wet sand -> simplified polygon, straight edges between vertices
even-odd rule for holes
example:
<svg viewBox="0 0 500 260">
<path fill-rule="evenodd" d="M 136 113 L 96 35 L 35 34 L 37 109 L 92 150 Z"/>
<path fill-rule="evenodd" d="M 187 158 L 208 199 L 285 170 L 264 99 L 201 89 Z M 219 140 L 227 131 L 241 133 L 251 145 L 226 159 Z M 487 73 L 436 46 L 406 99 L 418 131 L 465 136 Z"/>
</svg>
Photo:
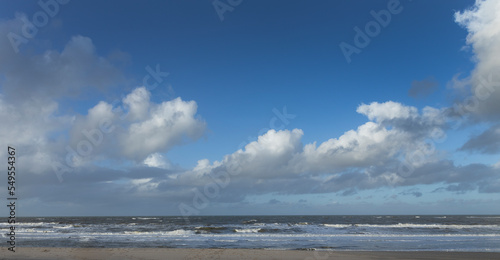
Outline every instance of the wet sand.
<svg viewBox="0 0 500 260">
<path fill-rule="evenodd" d="M 83 260 L 104 259 L 114 259 L 118 260 L 127 259 L 301 259 L 305 260 L 334 259 L 451 259 L 500 259 L 500 253 L 478 252 L 381 252 L 359 251 L 311 251 L 289 250 L 234 249 L 190 249 L 156 248 L 16 248 L 16 252 L 9 252 L 6 247 L 2 247 L 0 255 L 0 259 L 79 259 Z"/>
</svg>

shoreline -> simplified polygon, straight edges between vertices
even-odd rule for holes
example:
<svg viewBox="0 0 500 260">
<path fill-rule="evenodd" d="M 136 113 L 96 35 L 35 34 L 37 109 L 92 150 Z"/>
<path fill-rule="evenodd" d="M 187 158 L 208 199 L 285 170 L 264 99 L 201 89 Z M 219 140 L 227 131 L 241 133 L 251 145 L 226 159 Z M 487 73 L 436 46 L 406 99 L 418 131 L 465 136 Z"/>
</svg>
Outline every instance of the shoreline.
<svg viewBox="0 0 500 260">
<path fill-rule="evenodd" d="M 500 252 L 456 252 L 434 251 L 317 251 L 295 250 L 239 249 L 208 249 L 166 248 L 69 248 L 47 247 L 22 247 L 16 248 L 16 252 L 10 252 L 6 247 L 2 247 L 0 255 L 0 260 L 7 259 L 78 259 L 82 260 L 107 259 L 221 259 L 308 259 L 306 260 L 324 259 L 436 259 L 500 259 Z"/>
</svg>

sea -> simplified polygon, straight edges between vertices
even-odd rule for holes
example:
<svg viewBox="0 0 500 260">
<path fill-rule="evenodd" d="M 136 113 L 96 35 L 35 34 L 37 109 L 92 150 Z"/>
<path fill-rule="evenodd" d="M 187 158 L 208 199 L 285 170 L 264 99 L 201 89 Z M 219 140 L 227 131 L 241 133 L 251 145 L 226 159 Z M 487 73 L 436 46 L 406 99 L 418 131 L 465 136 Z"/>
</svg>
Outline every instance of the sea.
<svg viewBox="0 0 500 260">
<path fill-rule="evenodd" d="M 363 216 L 336 216 L 198 216 L 189 218 L 169 216 L 143 217 L 136 216 L 122 217 L 28 217 L 18 218 L 15 227 L 17 247 L 66 247 L 89 248 L 235 248 L 289 250 L 377 251 L 458 251 L 481 252 L 500 252 L 500 216 L 460 216 L 456 215 L 448 216 L 411 215 L 399 216 L 369 215 Z M 1 239 L 7 241 L 11 225 L 4 221 L 0 226 L 2 235 Z"/>
</svg>

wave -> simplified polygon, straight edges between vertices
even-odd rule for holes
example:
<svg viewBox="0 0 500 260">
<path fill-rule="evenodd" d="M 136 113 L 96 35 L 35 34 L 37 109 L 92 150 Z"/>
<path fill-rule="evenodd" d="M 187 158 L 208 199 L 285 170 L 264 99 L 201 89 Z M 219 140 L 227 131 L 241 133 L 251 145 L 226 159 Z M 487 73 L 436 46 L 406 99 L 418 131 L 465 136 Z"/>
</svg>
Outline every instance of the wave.
<svg viewBox="0 0 500 260">
<path fill-rule="evenodd" d="M 74 225 L 65 225 L 63 226 L 53 226 L 53 228 L 61 229 L 65 229 L 74 228 Z"/>
<path fill-rule="evenodd" d="M 195 228 L 196 232 L 196 234 L 216 233 L 223 233 L 221 232 L 228 229 L 225 227 L 218 227 L 208 226 L 210 227 L 205 226 L 203 227 L 197 227 Z"/>
<path fill-rule="evenodd" d="M 354 225 L 352 224 L 322 224 L 322 226 L 328 227 L 339 228 L 344 228 L 351 227 Z"/>
<path fill-rule="evenodd" d="M 380 228 L 411 228 L 432 229 L 472 229 L 476 228 L 493 229 L 500 229 L 500 225 L 461 225 L 429 224 L 424 224 L 402 223 L 396 224 L 319 224 L 322 226 L 332 228 L 344 228 L 357 227 Z"/>
<path fill-rule="evenodd" d="M 192 235 L 195 233 L 191 230 L 178 229 L 178 230 L 163 232 L 166 234 L 164 235 L 179 236 L 185 236 Z"/>
<path fill-rule="evenodd" d="M 91 241 L 92 237 L 80 237 L 79 241 L 82 242 L 87 242 Z"/>
<path fill-rule="evenodd" d="M 442 229 L 461 229 L 482 228 L 487 228 L 500 229 L 500 225 L 455 225 L 433 224 L 425 224 L 397 223 L 399 224 L 382 225 L 384 224 L 379 225 L 375 224 L 356 224 L 353 226 L 364 227 L 385 228 L 421 228 Z"/>
<path fill-rule="evenodd" d="M 16 222 L 16 225 L 19 226 L 41 226 L 54 225 L 58 225 L 61 223 L 55 222 Z M 0 223 L 0 227 L 3 226 L 9 226 L 13 225 L 6 222 L 2 222 L 4 223 Z"/>
<path fill-rule="evenodd" d="M 279 233 L 283 231 L 282 229 L 272 228 L 262 228 L 257 232 L 262 233 Z"/>
<path fill-rule="evenodd" d="M 177 229 L 179 230 L 167 231 L 160 232 L 156 231 L 151 231 L 147 232 L 141 231 L 124 231 L 123 234 L 128 235 L 144 235 L 163 236 L 191 236 L 195 234 L 195 232 L 191 230 Z M 104 233 L 88 233 L 98 235 L 102 234 Z M 115 233 L 109 233 L 112 234 L 117 234 Z"/>
<path fill-rule="evenodd" d="M 487 219 L 491 218 L 496 219 L 496 218 L 500 218 L 500 216 L 469 216 L 465 218 L 487 218 Z"/>
<path fill-rule="evenodd" d="M 257 233 L 262 229 L 260 228 L 250 228 L 248 229 L 234 229 L 234 232 L 239 233 Z"/>
</svg>

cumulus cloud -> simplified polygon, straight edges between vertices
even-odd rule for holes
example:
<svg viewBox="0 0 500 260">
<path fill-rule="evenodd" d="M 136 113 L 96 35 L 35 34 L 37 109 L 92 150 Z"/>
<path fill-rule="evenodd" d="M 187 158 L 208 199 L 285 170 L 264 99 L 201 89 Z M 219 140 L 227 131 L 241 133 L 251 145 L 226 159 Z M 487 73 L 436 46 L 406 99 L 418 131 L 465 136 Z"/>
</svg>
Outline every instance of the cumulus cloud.
<svg viewBox="0 0 500 260">
<path fill-rule="evenodd" d="M 161 156 L 157 153 L 166 152 L 176 145 L 180 145 L 189 139 L 195 140 L 203 135 L 206 123 L 197 117 L 197 106 L 195 101 L 184 101 L 180 98 L 156 104 L 149 100 L 150 92 L 144 87 L 139 87 L 123 98 L 123 107 L 114 107 L 109 103 L 102 101 L 90 109 L 87 115 L 78 116 L 70 131 L 71 135 L 70 146 L 79 156 L 74 157 L 83 160 L 92 160 L 102 158 L 126 158 L 157 167 L 164 164 L 158 164 Z"/>
<path fill-rule="evenodd" d="M 137 88 L 124 98 L 123 102 L 128 109 L 128 119 L 134 121 L 145 117 L 149 109 L 150 97 L 150 92 L 145 89 L 147 88 Z"/>
<path fill-rule="evenodd" d="M 500 42 L 500 2 L 495 0 L 476 0 L 475 4 L 470 9 L 460 12 L 455 12 L 455 21 L 462 26 L 468 31 L 467 40 L 467 44 L 472 47 L 476 64 L 475 68 L 472 72 L 470 78 L 466 79 L 467 83 L 471 85 L 471 98 L 466 100 L 469 107 L 467 112 L 471 112 L 480 119 L 498 119 L 500 114 L 500 81 L 498 77 L 500 73 Z"/>
<path fill-rule="evenodd" d="M 445 124 L 440 110 L 425 108 L 421 114 L 416 108 L 390 101 L 383 103 L 374 103 L 359 106 L 357 111 L 372 120 L 360 126 L 355 130 L 349 130 L 339 137 L 330 139 L 318 145 L 316 142 L 303 145 L 301 139 L 304 133 L 299 129 L 275 131 L 271 130 L 259 137 L 257 141 L 251 142 L 242 149 L 224 157 L 222 161 L 207 166 L 207 170 L 221 166 L 232 166 L 237 165 L 239 175 L 261 178 L 270 178 L 309 174 L 337 173 L 352 168 L 367 167 L 386 164 L 396 157 L 413 149 L 433 134 L 436 129 L 441 129 Z"/>
<path fill-rule="evenodd" d="M 301 137 L 304 131 L 297 129 L 291 131 L 285 130 L 277 131 L 271 130 L 259 137 L 257 141 L 252 142 L 246 145 L 244 149 L 239 150 L 232 154 L 225 157 L 221 164 L 226 165 L 238 165 L 239 171 L 238 173 L 248 177 L 252 176 L 259 178 L 273 178 L 285 174 L 291 173 L 292 162 L 294 158 L 302 149 Z"/>
<path fill-rule="evenodd" d="M 15 104 L 10 103 L 8 99 L 4 95 L 0 95 L 0 120 L 4 126 L 0 128 L 0 139 L 4 145 L 10 145 L 22 152 L 18 155 L 19 159 L 25 162 L 30 162 L 23 166 L 23 170 L 29 173 L 39 173 L 51 169 L 50 162 L 59 155 L 64 143 L 61 139 L 57 138 L 59 130 L 70 126 L 73 120 L 71 116 L 53 116 L 58 109 L 58 104 L 54 102 L 42 102 L 35 99 L 21 103 Z M 0 151 L 0 155 L 6 157 L 8 152 L 5 150 Z"/>
<path fill-rule="evenodd" d="M 9 126 L 2 129 L 1 140 L 11 140 L 10 143 L 23 151 L 21 158 L 30 162 L 24 169 L 30 173 L 39 174 L 52 168 L 51 163 L 65 157 L 68 138 L 68 131 L 77 120 L 77 115 L 61 110 L 59 103 L 60 99 L 70 96 L 74 98 L 80 94 L 86 94 L 96 90 L 105 90 L 124 82 L 126 77 L 107 59 L 98 55 L 90 37 L 76 36 L 71 38 L 62 50 L 48 49 L 44 51 L 39 51 L 39 46 L 31 43 L 39 43 L 38 39 L 32 39 L 28 42 L 23 44 L 20 52 L 16 52 L 8 37 L 0 37 L 0 84 L 1 88 L 0 107 L 0 120 Z M 6 36 L 10 33 L 22 34 L 21 29 L 23 25 L 22 19 L 27 19 L 25 14 L 17 14 L 15 19 L 0 22 L 0 34 Z M 98 113 L 104 112 L 105 106 L 100 106 L 90 113 L 87 124 L 93 124 Z"/>
<path fill-rule="evenodd" d="M 493 0 L 477 0 L 472 7 L 464 11 L 455 13 L 455 21 L 462 26 L 468 31 L 467 39 L 467 43 L 472 49 L 476 65 L 470 76 L 462 80 L 454 80 L 453 84 L 462 94 L 469 89 L 468 97 L 454 106 L 450 115 L 454 117 L 466 115 L 475 122 L 485 120 L 497 124 L 500 117 L 500 77 L 500 61 L 498 58 L 500 54 L 500 2 Z M 474 136 L 463 145 L 459 150 L 466 151 L 473 151 L 488 154 L 500 152 L 497 133 L 499 125 L 495 125 L 478 136 Z"/>
<path fill-rule="evenodd" d="M 205 128 L 205 123 L 196 117 L 197 105 L 195 101 L 183 101 L 180 97 L 173 100 L 164 102 L 157 105 L 152 105 L 147 116 L 140 121 L 131 124 L 124 135 L 120 138 L 121 149 L 123 149 L 123 154 L 128 157 L 133 159 L 137 158 L 142 159 L 150 154 L 158 152 L 163 152 L 168 150 L 175 145 L 181 144 L 185 137 L 195 140 L 203 135 Z"/>
<path fill-rule="evenodd" d="M 73 171 L 77 171 L 76 167 L 90 167 L 93 163 L 105 160 L 115 160 L 119 163 L 129 160 L 147 166 L 165 169 L 169 167 L 168 159 L 162 157 L 160 153 L 169 151 L 172 147 L 197 139 L 204 133 L 205 123 L 197 114 L 197 104 L 193 101 L 185 101 L 180 98 L 163 102 L 155 103 L 150 100 L 151 93 L 143 87 L 137 88 L 122 99 L 121 105 L 111 104 L 105 101 L 98 102 L 83 115 L 65 108 L 61 109 L 58 102 L 77 98 L 96 97 L 91 94 L 97 90 L 104 92 L 127 82 L 126 78 L 113 61 L 97 54 L 96 48 L 90 38 L 78 35 L 71 38 L 60 50 L 47 48 L 40 51 L 37 39 L 31 39 L 17 52 L 7 37 L 0 38 L 0 120 L 11 127 L 1 128 L 0 137 L 4 140 L 12 140 L 11 144 L 24 151 L 20 157 L 31 163 L 25 169 L 32 173 L 40 174 L 53 171 L 62 165 L 71 167 Z M 0 34 L 5 35 L 12 33 L 22 34 L 24 14 L 18 14 L 15 19 L 0 22 Z M 118 53 L 120 57 L 126 54 Z"/>
<path fill-rule="evenodd" d="M 380 125 L 373 122 L 368 122 L 358 127 L 358 129 L 348 131 L 338 138 L 332 138 L 316 147 L 316 143 L 308 144 L 304 147 L 304 152 L 300 161 L 304 165 L 300 168 L 311 171 L 320 172 L 326 171 L 331 172 L 341 171 L 350 167 L 365 167 L 385 162 L 389 158 L 393 157 L 405 144 L 405 134 L 395 130 L 389 130 Z"/>
<path fill-rule="evenodd" d="M 148 166 L 150 167 L 154 167 L 164 169 L 168 169 L 172 168 L 172 166 L 169 160 L 162 155 L 158 153 L 153 153 L 146 158 L 143 163 Z"/>
<path fill-rule="evenodd" d="M 361 114 L 366 115 L 370 120 L 374 120 L 378 122 L 388 121 L 398 119 L 408 119 L 415 118 L 418 114 L 417 108 L 413 107 L 405 106 L 399 103 L 391 101 L 382 103 L 374 102 L 369 105 L 362 104 L 357 108 L 357 112 Z"/>
<path fill-rule="evenodd" d="M 412 187 L 416 185 L 442 184 L 442 191 L 463 193 L 475 190 L 485 193 L 499 192 L 499 168 L 478 164 L 458 166 L 451 161 L 437 159 L 433 157 L 417 166 L 412 174 L 404 177 L 398 174 L 399 156 L 413 149 L 432 134 L 432 129 L 443 127 L 440 111 L 428 108 L 421 110 L 394 102 L 361 105 L 357 110 L 372 119 L 357 128 L 319 144 L 303 144 L 301 140 L 305 133 L 301 129 L 287 130 L 270 130 L 244 148 L 226 156 L 220 161 L 200 160 L 194 168 L 187 170 L 173 169 L 167 159 L 158 151 L 146 154 L 137 168 L 119 171 L 102 168 L 86 164 L 76 168 L 74 172 L 65 176 L 64 187 L 53 187 L 45 180 L 34 180 L 30 185 L 45 183 L 60 192 L 73 192 L 85 194 L 91 190 L 94 195 L 84 195 L 79 200 L 59 198 L 50 188 L 37 189 L 45 195 L 44 199 L 68 203 L 97 203 L 99 196 L 118 201 L 137 201 L 143 198 L 167 205 L 178 212 L 178 202 L 191 203 L 194 195 L 204 193 L 208 184 L 213 191 L 218 186 L 218 196 L 210 197 L 211 201 L 225 203 L 243 202 L 248 195 L 275 194 L 305 194 L 338 192 L 342 196 L 352 196 L 360 191 L 385 187 Z M 108 117 L 116 127 L 116 133 L 127 134 L 130 126 L 150 121 L 155 115 L 150 108 L 162 106 L 148 101 L 142 89 L 136 89 L 123 100 L 133 100 L 139 92 L 144 99 L 137 99 L 149 109 L 144 113 L 134 113 L 143 110 L 130 107 L 114 107 L 101 101 L 85 115 L 75 119 L 75 126 L 95 126 L 99 119 Z M 423 196 L 421 192 L 411 188 L 399 195 Z M 88 189 L 80 187 L 82 182 L 86 182 Z M 120 143 L 122 139 L 117 138 L 113 141 Z M 408 125 L 420 126 L 412 129 Z M 126 152 L 119 149 L 118 154 Z"/>
<path fill-rule="evenodd" d="M 201 160 L 193 170 L 184 172 L 168 182 L 189 183 L 196 185 L 203 185 L 212 180 L 213 176 L 223 171 L 232 172 L 231 185 L 240 191 L 246 190 L 251 193 L 281 192 L 286 193 L 322 193 L 343 191 L 346 195 L 355 194 L 357 189 L 372 189 L 387 186 L 425 184 L 445 181 L 447 176 L 443 174 L 438 177 L 432 176 L 421 176 L 427 174 L 419 169 L 410 179 L 398 175 L 399 156 L 414 150 L 419 145 L 432 136 L 433 130 L 443 128 L 442 111 L 426 107 L 419 113 L 418 109 L 393 102 L 379 103 L 375 102 L 368 105 L 363 104 L 356 110 L 372 120 L 360 126 L 355 130 L 349 130 L 339 137 L 330 139 L 318 145 L 316 143 L 302 144 L 303 131 L 299 129 L 289 130 L 271 130 L 259 137 L 257 141 L 247 144 L 245 148 L 225 156 L 222 160 L 211 163 L 207 160 Z M 421 160 L 419 168 L 438 161 L 436 157 Z"/>
</svg>

